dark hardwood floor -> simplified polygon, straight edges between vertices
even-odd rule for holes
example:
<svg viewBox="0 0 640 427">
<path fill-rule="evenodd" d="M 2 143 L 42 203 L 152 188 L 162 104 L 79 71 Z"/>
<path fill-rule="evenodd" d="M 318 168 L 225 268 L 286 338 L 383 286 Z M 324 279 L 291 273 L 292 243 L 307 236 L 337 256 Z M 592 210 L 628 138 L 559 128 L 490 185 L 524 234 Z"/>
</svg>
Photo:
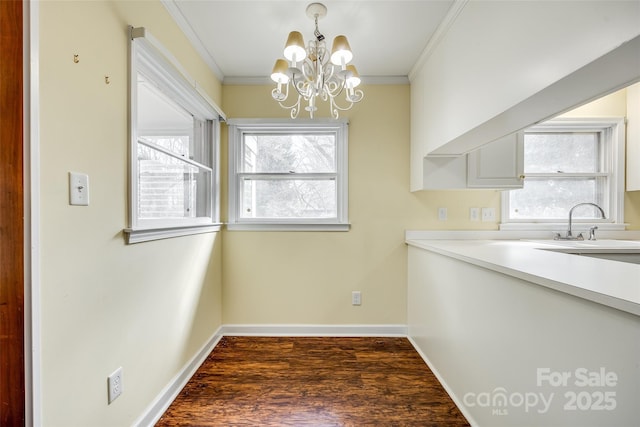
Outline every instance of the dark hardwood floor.
<svg viewBox="0 0 640 427">
<path fill-rule="evenodd" d="M 469 425 L 435 377 L 407 339 L 401 338 L 224 337 L 159 421 L 156 426 L 453 426 L 465 426 Z"/>
</svg>

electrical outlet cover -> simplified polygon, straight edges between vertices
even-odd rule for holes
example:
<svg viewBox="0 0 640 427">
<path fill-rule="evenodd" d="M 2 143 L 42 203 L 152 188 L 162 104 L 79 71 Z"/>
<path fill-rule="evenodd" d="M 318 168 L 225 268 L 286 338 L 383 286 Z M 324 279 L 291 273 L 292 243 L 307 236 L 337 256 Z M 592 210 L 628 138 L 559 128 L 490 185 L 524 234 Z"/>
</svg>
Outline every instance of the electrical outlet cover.
<svg viewBox="0 0 640 427">
<path fill-rule="evenodd" d="M 353 291 L 352 294 L 352 305 L 357 305 L 357 306 L 361 305 L 361 292 L 359 291 Z"/>
<path fill-rule="evenodd" d="M 482 208 L 481 211 L 482 221 L 485 222 L 490 222 L 495 221 L 496 217 L 495 216 L 495 208 Z"/>
<path fill-rule="evenodd" d="M 119 368 L 111 374 L 108 378 L 108 403 L 111 404 L 115 399 L 121 395 L 123 390 L 122 375 L 122 367 Z"/>
</svg>

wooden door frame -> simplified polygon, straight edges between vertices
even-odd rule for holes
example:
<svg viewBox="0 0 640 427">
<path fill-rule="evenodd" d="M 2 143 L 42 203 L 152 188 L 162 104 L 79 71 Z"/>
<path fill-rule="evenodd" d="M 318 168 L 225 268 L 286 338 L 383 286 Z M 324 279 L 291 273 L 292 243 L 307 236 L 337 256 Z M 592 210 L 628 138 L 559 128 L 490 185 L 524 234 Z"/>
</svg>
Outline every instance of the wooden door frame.
<svg viewBox="0 0 640 427">
<path fill-rule="evenodd" d="M 2 350 L 0 354 L 0 424 L 11 426 L 22 426 L 25 422 L 25 388 L 24 301 L 25 275 L 24 261 L 25 245 L 24 202 L 26 198 L 24 191 L 24 104 L 24 54 L 23 1 L 0 2 L 0 72 L 3 77 L 0 81 L 0 183 L 0 223 L 1 230 L 0 253 L 0 343 Z"/>
<path fill-rule="evenodd" d="M 22 330 L 23 347 L 22 351 L 23 367 L 23 421 L 25 426 L 42 426 L 41 379 L 41 330 L 40 287 L 40 171 L 39 90 L 39 3 L 28 0 L 12 3 L 22 5 L 22 22 L 17 31 L 22 33 L 22 142 L 17 144 L 22 145 L 22 187 L 11 184 L 22 192 L 22 238 L 23 288 L 22 303 L 23 321 Z M 18 198 L 17 205 L 21 205 Z"/>
</svg>

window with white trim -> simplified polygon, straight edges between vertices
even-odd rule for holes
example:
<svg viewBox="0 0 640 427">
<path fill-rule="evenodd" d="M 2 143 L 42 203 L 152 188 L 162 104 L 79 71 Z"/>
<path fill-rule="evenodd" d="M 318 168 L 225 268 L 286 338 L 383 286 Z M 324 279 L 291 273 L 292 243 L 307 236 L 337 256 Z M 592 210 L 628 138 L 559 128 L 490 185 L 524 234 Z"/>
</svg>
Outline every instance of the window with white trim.
<svg viewBox="0 0 640 427">
<path fill-rule="evenodd" d="M 133 37 L 131 43 L 131 63 L 130 90 L 131 105 L 130 128 L 131 132 L 130 171 L 130 228 L 126 229 L 129 243 L 219 230 L 217 160 L 219 133 L 218 114 L 214 107 L 204 98 L 167 57 L 167 53 L 162 51 L 146 36 L 137 38 Z"/>
<path fill-rule="evenodd" d="M 579 203 L 588 202 L 602 206 L 607 218 L 603 220 L 598 209 L 586 205 L 575 210 L 573 216 L 574 223 L 593 223 L 618 225 L 623 228 L 624 174 L 624 146 L 625 132 L 623 119 L 556 119 L 526 130 L 524 141 L 524 185 L 522 189 L 507 191 L 502 196 L 503 224 L 508 223 L 516 226 L 520 224 L 537 224 L 539 228 L 566 223 L 571 208 Z"/>
<path fill-rule="evenodd" d="M 347 123 L 343 121 L 291 121 L 241 120 L 229 120 L 229 218 L 227 227 L 232 230 L 246 229 L 267 230 L 279 229 L 288 230 L 348 230 L 348 170 Z"/>
</svg>

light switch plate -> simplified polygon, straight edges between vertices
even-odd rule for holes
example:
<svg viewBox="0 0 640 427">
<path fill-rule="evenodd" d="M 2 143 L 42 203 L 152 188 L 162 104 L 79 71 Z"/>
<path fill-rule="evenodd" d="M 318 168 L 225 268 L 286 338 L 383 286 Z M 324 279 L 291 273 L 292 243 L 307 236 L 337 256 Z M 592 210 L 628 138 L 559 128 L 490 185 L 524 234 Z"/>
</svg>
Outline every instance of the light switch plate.
<svg viewBox="0 0 640 427">
<path fill-rule="evenodd" d="M 89 205 L 89 182 L 88 175 L 86 174 L 74 172 L 69 172 L 69 195 L 70 199 L 69 201 L 70 205 L 87 206 Z"/>
<path fill-rule="evenodd" d="M 443 207 L 439 207 L 441 208 L 438 208 L 438 220 L 441 221 L 446 221 L 447 219 L 447 208 Z"/>
<path fill-rule="evenodd" d="M 480 209 L 476 207 L 472 207 L 469 211 L 469 217 L 470 221 L 479 221 L 480 217 Z"/>
</svg>

